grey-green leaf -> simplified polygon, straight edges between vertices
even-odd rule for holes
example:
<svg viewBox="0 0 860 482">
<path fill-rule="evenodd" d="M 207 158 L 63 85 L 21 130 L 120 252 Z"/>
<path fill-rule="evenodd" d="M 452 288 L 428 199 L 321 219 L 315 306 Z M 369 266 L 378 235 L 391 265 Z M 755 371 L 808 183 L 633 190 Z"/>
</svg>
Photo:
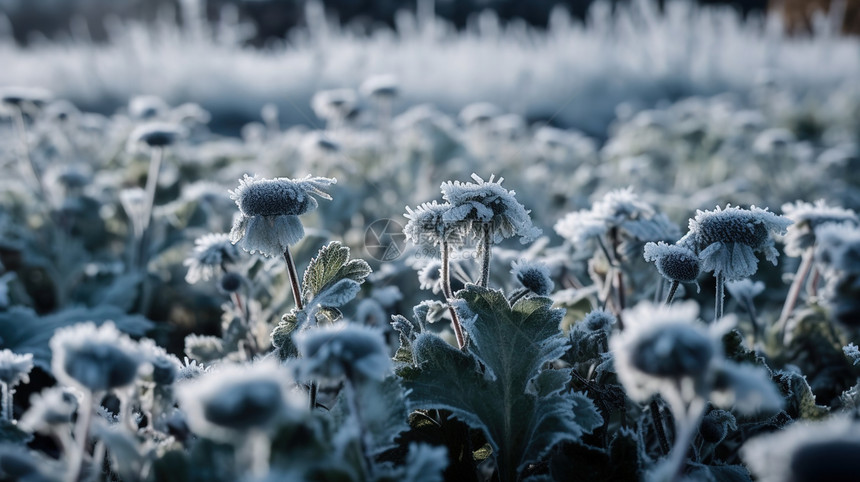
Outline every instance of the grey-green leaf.
<svg viewBox="0 0 860 482">
<path fill-rule="evenodd" d="M 312 259 L 305 271 L 303 279 L 302 296 L 305 302 L 309 302 L 325 290 L 341 280 L 348 279 L 361 284 L 371 272 L 369 265 L 361 259 L 349 259 L 350 249 L 334 241 L 320 249 L 316 257 Z"/>
</svg>

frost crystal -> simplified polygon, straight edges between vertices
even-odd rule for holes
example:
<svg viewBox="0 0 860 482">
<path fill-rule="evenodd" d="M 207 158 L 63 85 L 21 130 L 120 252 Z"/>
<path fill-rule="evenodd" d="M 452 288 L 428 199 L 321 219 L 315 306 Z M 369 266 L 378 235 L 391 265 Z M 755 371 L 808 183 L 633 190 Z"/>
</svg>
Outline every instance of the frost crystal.
<svg viewBox="0 0 860 482">
<path fill-rule="evenodd" d="M 338 379 L 345 376 L 353 380 L 363 377 L 370 379 L 382 380 L 391 369 L 391 361 L 381 332 L 376 329 L 345 322 L 340 322 L 329 326 L 310 329 L 294 335 L 293 340 L 303 358 L 299 362 L 298 371 L 301 377 L 319 377 L 331 379 Z"/>
<path fill-rule="evenodd" d="M 236 219 L 230 234 L 230 239 L 234 244 L 239 243 L 242 248 L 252 253 L 257 251 L 266 256 L 281 256 L 288 246 L 297 243 L 304 235 L 304 230 L 298 216 L 317 208 L 318 204 L 313 195 L 330 200 L 331 196 L 325 191 L 329 186 L 336 183 L 335 179 L 308 176 L 298 180 L 284 178 L 262 179 L 245 175 L 236 191 L 230 191 L 231 198 L 235 201 L 241 213 Z"/>
<path fill-rule="evenodd" d="M 443 183 L 441 189 L 444 199 L 453 207 L 443 214 L 443 222 L 453 224 L 476 236 L 480 236 L 482 226 L 490 227 L 491 242 L 496 243 L 513 236 L 520 236 L 520 242 L 524 244 L 537 238 L 542 232 L 533 225 L 527 209 L 516 201 L 514 191 L 509 191 L 501 186 L 503 178 L 494 183 L 494 175 L 486 182 L 475 173 L 471 176 L 476 183 L 455 181 Z"/>
<path fill-rule="evenodd" d="M 51 365 L 54 376 L 62 383 L 95 392 L 108 390 L 129 385 L 136 379 L 139 367 L 144 360 L 137 345 L 115 328 L 113 323 L 108 322 L 98 327 L 93 323 L 84 323 L 57 330 L 51 340 L 50 345 L 53 356 Z"/>
<path fill-rule="evenodd" d="M 676 245 L 671 245 L 664 242 L 653 243 L 649 241 L 644 248 L 644 257 L 646 261 L 654 262 L 659 273 L 665 278 L 671 281 L 688 282 L 692 282 L 696 281 L 701 269 L 700 263 L 697 255 L 689 249 L 685 247 Z"/>
<path fill-rule="evenodd" d="M 554 288 L 554 284 L 550 277 L 549 269 L 545 264 L 538 262 L 522 260 L 512 262 L 512 268 L 511 272 L 523 286 L 539 296 L 548 296 Z"/>
<path fill-rule="evenodd" d="M 785 251 L 787 255 L 796 257 L 801 255 L 804 251 L 816 243 L 816 232 L 819 227 L 828 223 L 845 223 L 855 226 L 860 222 L 855 212 L 851 210 L 827 205 L 824 200 L 818 200 L 814 204 L 801 201 L 784 204 L 782 210 L 785 216 L 795 222 L 788 229 L 785 238 Z"/>
<path fill-rule="evenodd" d="M 737 280 L 751 276 L 757 271 L 758 261 L 754 253 L 759 252 L 764 254 L 767 260 L 776 265 L 778 253 L 774 246 L 772 234 L 785 234 L 792 220 L 753 206 L 748 210 L 728 205 L 724 210 L 717 206 L 714 211 L 697 211 L 695 218 L 689 221 L 689 232 L 677 243 L 697 253 L 701 261 L 703 271 L 714 272 L 715 276 L 723 275 L 727 281 Z"/>
<path fill-rule="evenodd" d="M 239 259 L 239 251 L 231 242 L 229 236 L 225 234 L 210 234 L 199 237 L 195 241 L 195 246 L 190 257 L 185 260 L 183 264 L 189 268 L 185 278 L 188 283 L 193 284 L 199 281 L 207 281 L 230 265 L 236 263 Z"/>
<path fill-rule="evenodd" d="M 741 446 L 741 455 L 753 474 L 762 482 L 774 482 L 855 481 L 860 473 L 860 460 L 857 456 L 860 451 L 860 425 L 856 421 L 836 416 L 824 422 L 796 422 L 782 430 L 753 438 Z"/>
</svg>

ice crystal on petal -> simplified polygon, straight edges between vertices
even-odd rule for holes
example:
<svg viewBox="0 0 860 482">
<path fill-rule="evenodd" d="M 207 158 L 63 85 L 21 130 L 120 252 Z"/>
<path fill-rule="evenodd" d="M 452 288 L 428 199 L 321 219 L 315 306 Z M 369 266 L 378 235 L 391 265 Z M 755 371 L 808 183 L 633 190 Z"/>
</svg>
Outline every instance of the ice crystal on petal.
<svg viewBox="0 0 860 482">
<path fill-rule="evenodd" d="M 677 243 L 697 252 L 702 264 L 702 270 L 723 276 L 729 281 L 749 277 L 757 272 L 758 262 L 755 252 L 763 253 L 768 261 L 776 265 L 778 253 L 774 246 L 773 234 L 784 235 L 792 221 L 787 218 L 753 206 L 749 210 L 727 205 L 723 210 L 718 205 L 714 211 L 698 211 L 695 217 L 689 221 L 689 232 Z"/>
<path fill-rule="evenodd" d="M 443 183 L 441 189 L 444 199 L 453 206 L 443 215 L 443 220 L 461 228 L 475 236 L 480 236 L 482 226 L 489 226 L 492 243 L 498 243 L 509 237 L 518 236 L 523 244 L 536 239 L 542 232 L 533 225 L 527 209 L 516 201 L 515 192 L 502 188 L 503 177 L 494 182 L 494 176 L 490 177 L 489 181 L 485 181 L 475 173 L 471 176 L 475 183 L 455 181 Z"/>
</svg>

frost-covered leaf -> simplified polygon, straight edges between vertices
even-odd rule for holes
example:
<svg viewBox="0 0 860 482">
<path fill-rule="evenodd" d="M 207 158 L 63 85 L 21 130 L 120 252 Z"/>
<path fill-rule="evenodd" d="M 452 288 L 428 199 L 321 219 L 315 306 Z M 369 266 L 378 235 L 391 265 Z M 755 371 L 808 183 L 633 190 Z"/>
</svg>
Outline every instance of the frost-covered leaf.
<svg viewBox="0 0 860 482">
<path fill-rule="evenodd" d="M 312 259 L 306 270 L 303 279 L 302 296 L 307 303 L 328 288 L 342 280 L 348 279 L 361 284 L 371 272 L 369 265 L 361 259 L 349 259 L 350 249 L 334 241 L 320 249 L 316 257 Z"/>
<path fill-rule="evenodd" d="M 351 279 L 342 279 L 328 286 L 314 297 L 312 304 L 328 308 L 336 308 L 342 306 L 351 300 L 357 295 L 361 288 L 359 283 Z"/>
<path fill-rule="evenodd" d="M 413 344 L 417 368 L 405 372 L 406 387 L 410 389 L 409 402 L 412 408 L 430 408 L 450 410 L 455 416 L 471 426 L 483 430 L 493 448 L 502 480 L 515 480 L 528 464 L 542 459 L 552 447 L 563 441 L 574 442 L 604 422 L 589 399 L 581 394 L 569 393 L 560 385 L 564 375 L 554 373 L 540 376 L 544 365 L 562 355 L 566 348 L 566 339 L 558 328 L 564 311 L 551 308 L 551 299 L 538 297 L 522 299 L 511 308 L 502 292 L 470 285 L 458 294 L 460 301 L 456 308 L 471 339 L 470 353 L 464 353 L 431 334 L 420 334 Z"/>
<path fill-rule="evenodd" d="M 379 454 L 396 446 L 395 439 L 400 433 L 409 430 L 408 419 L 408 412 L 406 407 L 404 390 L 398 378 L 389 375 L 384 381 L 366 380 L 354 386 L 357 404 L 360 410 L 361 434 L 369 444 L 368 448 L 374 455 Z M 350 410 L 342 397 L 334 410 L 336 418 L 344 419 Z"/>
<path fill-rule="evenodd" d="M 289 358 L 298 356 L 298 352 L 292 340 L 292 334 L 298 325 L 295 310 L 289 313 L 284 315 L 281 320 L 271 333 L 272 344 L 275 348 L 275 352 L 279 359 L 284 360 Z"/>
<path fill-rule="evenodd" d="M 829 408 L 816 404 L 816 398 L 809 385 L 805 376 L 789 371 L 780 371 L 775 374 L 775 380 L 780 390 L 786 397 L 786 405 L 785 410 L 791 417 L 814 420 L 820 420 L 826 418 L 829 413 Z"/>
<path fill-rule="evenodd" d="M 129 312 L 134 306 L 139 294 L 139 286 L 143 277 L 140 272 L 133 272 L 118 277 L 103 291 L 96 298 L 96 305 L 108 305 L 116 307 Z"/>
</svg>

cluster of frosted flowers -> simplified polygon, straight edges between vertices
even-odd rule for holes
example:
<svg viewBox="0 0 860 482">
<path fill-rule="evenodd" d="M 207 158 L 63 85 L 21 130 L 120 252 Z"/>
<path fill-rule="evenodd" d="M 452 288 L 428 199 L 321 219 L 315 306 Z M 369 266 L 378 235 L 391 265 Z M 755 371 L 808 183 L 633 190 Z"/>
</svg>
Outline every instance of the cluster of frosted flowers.
<svg viewBox="0 0 860 482">
<path fill-rule="evenodd" d="M 286 178 L 266 179 L 251 177 L 246 175 L 236 190 L 230 192 L 231 199 L 235 200 L 240 212 L 230 232 L 230 240 L 252 254 L 257 251 L 264 255 L 273 257 L 282 255 L 288 246 L 295 244 L 304 237 L 304 228 L 298 216 L 318 208 L 318 202 L 313 196 L 331 200 L 331 196 L 326 191 L 331 185 L 337 183 L 335 179 L 308 176 L 304 178 L 295 180 Z"/>
<path fill-rule="evenodd" d="M 703 272 L 713 272 L 715 276 L 722 276 L 728 281 L 750 277 L 757 272 L 758 260 L 755 253 L 762 253 L 768 261 L 776 265 L 778 253 L 774 245 L 773 235 L 781 235 L 786 234 L 788 226 L 792 224 L 792 220 L 753 206 L 749 210 L 728 205 L 722 210 L 718 205 L 714 211 L 697 211 L 696 216 L 689 221 L 689 232 L 677 243 L 698 254 Z"/>
<path fill-rule="evenodd" d="M 790 256 L 800 256 L 808 249 L 814 246 L 816 242 L 816 230 L 823 225 L 831 223 L 845 223 L 854 226 L 860 224 L 860 220 L 854 211 L 835 206 L 830 206 L 823 200 L 819 200 L 814 203 L 799 201 L 792 203 L 787 203 L 782 206 L 783 215 L 794 222 L 788 229 L 784 239 L 786 254 Z"/>
</svg>

